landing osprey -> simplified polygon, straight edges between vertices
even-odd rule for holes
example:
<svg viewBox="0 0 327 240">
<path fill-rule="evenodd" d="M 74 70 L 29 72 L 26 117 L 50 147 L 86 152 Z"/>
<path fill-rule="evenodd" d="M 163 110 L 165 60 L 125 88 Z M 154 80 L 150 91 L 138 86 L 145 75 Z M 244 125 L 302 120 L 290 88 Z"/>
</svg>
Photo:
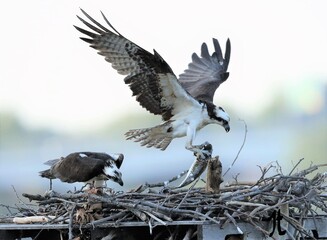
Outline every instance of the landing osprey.
<svg viewBox="0 0 327 240">
<path fill-rule="evenodd" d="M 116 182 L 123 187 L 122 175 L 120 171 L 118 170 L 121 166 L 124 158 L 123 154 L 114 154 L 110 155 L 105 153 L 91 152 L 75 152 L 63 157 L 45 162 L 46 165 L 51 165 L 50 169 L 45 170 L 40 172 L 40 176 L 46 178 L 53 179 L 57 178 L 64 182 L 72 183 L 77 182 L 87 182 L 94 183 L 95 187 L 101 186 L 103 182 L 110 179 L 115 182 Z"/>
<path fill-rule="evenodd" d="M 90 38 L 81 38 L 97 50 L 99 54 L 104 56 L 106 61 L 112 64 L 112 67 L 117 70 L 119 74 L 127 75 L 124 80 L 129 86 L 140 105 L 155 115 L 161 115 L 164 122 L 157 126 L 150 128 L 129 130 L 126 134 L 127 138 L 141 143 L 142 146 L 153 147 L 165 150 L 172 140 L 172 139 L 186 136 L 187 139 L 185 147 L 197 153 L 201 153 L 199 146 L 194 146 L 193 141 L 197 131 L 201 129 L 205 126 L 212 123 L 221 125 L 228 133 L 230 129 L 229 123 L 230 119 L 229 115 L 220 107 L 215 106 L 213 103 L 214 94 L 219 85 L 225 81 L 229 75 L 227 71 L 230 57 L 230 52 L 231 48 L 229 38 L 226 43 L 226 49 L 224 57 L 217 39 L 213 39 L 213 44 L 216 51 L 210 56 L 207 45 L 203 43 L 201 49 L 201 57 L 193 53 L 191 62 L 186 70 L 178 79 L 170 67 L 160 55 L 154 50 L 153 54 L 145 50 L 123 36 L 111 25 L 102 12 L 102 16 L 111 29 L 110 30 L 103 26 L 87 14 L 85 11 L 81 10 L 82 12 L 93 24 L 92 24 L 77 16 L 80 21 L 94 32 L 88 31 L 74 25 L 77 30 Z"/>
</svg>

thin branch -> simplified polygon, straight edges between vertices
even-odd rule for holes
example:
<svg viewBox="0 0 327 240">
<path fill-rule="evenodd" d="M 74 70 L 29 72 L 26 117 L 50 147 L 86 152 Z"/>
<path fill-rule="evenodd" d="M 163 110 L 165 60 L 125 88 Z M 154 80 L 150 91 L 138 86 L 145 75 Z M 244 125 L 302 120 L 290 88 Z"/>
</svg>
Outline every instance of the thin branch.
<svg viewBox="0 0 327 240">
<path fill-rule="evenodd" d="M 305 158 L 301 158 L 295 165 L 288 175 L 292 175 L 293 172 L 296 168 L 304 159 Z"/>
<path fill-rule="evenodd" d="M 217 224 L 229 221 L 238 227 L 236 220 L 251 223 L 259 231 L 268 236 L 269 232 L 262 220 L 280 211 L 282 215 L 299 237 L 308 236 L 309 232 L 304 227 L 303 223 L 310 215 L 314 222 L 319 222 L 319 217 L 313 217 L 319 212 L 327 213 L 327 196 L 323 191 L 326 186 L 327 173 L 323 172 L 315 174 L 311 179 L 306 176 L 327 164 L 315 165 L 293 174 L 285 176 L 280 169 L 272 163 L 265 167 L 260 167 L 262 175 L 259 180 L 253 183 L 242 184 L 238 183 L 222 189 L 220 194 L 206 193 L 204 188 L 195 188 L 198 178 L 189 189 L 173 189 L 169 191 L 158 193 L 120 192 L 113 194 L 91 194 L 76 192 L 63 194 L 54 192 L 45 196 L 26 194 L 22 195 L 38 203 L 38 210 L 33 212 L 43 219 L 47 220 L 46 226 L 60 222 L 68 222 L 69 238 L 73 239 L 74 219 L 77 205 L 81 211 L 80 215 L 82 219 L 80 226 L 81 235 L 87 229 L 96 227 L 100 224 L 114 226 L 122 224 L 133 224 L 137 222 L 143 222 L 150 226 L 150 230 L 157 225 L 167 225 L 173 221 L 184 221 L 191 224 L 197 221 L 201 223 L 208 221 Z M 0 218 L 2 221 L 13 222 L 12 218 Z M 286 204 L 292 211 L 285 209 Z M 26 211 L 20 207 L 20 211 Z M 268 173 L 273 176 L 267 177 Z M 25 205 L 30 212 L 29 206 Z"/>
<path fill-rule="evenodd" d="M 239 150 L 235 158 L 232 163 L 229 167 L 225 172 L 223 175 L 223 177 L 226 175 L 233 166 L 238 158 L 244 146 L 246 141 L 247 135 L 248 130 L 246 122 L 242 119 L 238 119 L 244 123 L 244 129 L 245 131 L 243 141 Z"/>
<path fill-rule="evenodd" d="M 194 187 L 196 185 L 200 178 L 197 178 L 196 180 L 188 190 L 180 203 L 178 204 L 177 209 L 179 209 L 182 204 L 185 200 L 190 192 Z"/>
<path fill-rule="evenodd" d="M 75 204 L 71 210 L 70 212 L 69 221 L 69 238 L 67 239 L 72 240 L 74 236 L 73 235 L 73 231 L 72 233 L 73 227 L 73 220 L 74 212 L 76 208 L 77 205 Z"/>
</svg>

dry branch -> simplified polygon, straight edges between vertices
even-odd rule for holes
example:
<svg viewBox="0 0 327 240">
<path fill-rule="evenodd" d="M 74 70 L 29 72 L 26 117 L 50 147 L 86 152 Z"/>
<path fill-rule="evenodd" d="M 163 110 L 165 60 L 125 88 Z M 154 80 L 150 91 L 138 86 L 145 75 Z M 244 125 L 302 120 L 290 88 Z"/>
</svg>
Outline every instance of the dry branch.
<svg viewBox="0 0 327 240">
<path fill-rule="evenodd" d="M 231 221 L 238 228 L 238 220 L 249 222 L 266 235 L 270 233 L 262 224 L 267 218 L 279 211 L 286 222 L 295 228 L 298 235 L 307 236 L 308 234 L 302 227 L 301 222 L 309 216 L 313 216 L 316 211 L 327 214 L 326 173 L 317 173 L 313 178 L 307 178 L 308 174 L 318 170 L 327 165 L 318 165 L 296 172 L 292 170 L 289 175 L 285 175 L 272 164 L 268 166 L 261 169 L 262 175 L 256 183 L 235 184 L 220 189 L 220 194 L 207 192 L 202 188 L 196 188 L 192 187 L 188 189 L 173 189 L 169 191 L 157 193 L 132 192 L 110 193 L 89 194 L 80 192 L 63 194 L 53 191 L 45 196 L 28 194 L 22 195 L 38 205 L 38 210 L 25 209 L 30 205 L 23 204 L 24 208 L 17 208 L 20 212 L 17 217 L 22 217 L 26 219 L 32 219 L 26 213 L 46 219 L 47 224 L 58 223 L 69 223 L 70 233 L 75 226 L 81 224 L 87 228 L 109 223 L 117 226 L 123 222 L 145 222 L 152 228 L 157 224 L 164 225 L 168 222 L 175 221 L 207 221 L 218 224 L 222 224 L 227 221 Z M 8 221 L 8 217 L 0 219 L 0 222 Z M 283 210 L 286 205 L 288 210 Z M 146 184 L 147 188 L 151 184 Z M 296 239 L 296 235 L 291 237 Z"/>
</svg>

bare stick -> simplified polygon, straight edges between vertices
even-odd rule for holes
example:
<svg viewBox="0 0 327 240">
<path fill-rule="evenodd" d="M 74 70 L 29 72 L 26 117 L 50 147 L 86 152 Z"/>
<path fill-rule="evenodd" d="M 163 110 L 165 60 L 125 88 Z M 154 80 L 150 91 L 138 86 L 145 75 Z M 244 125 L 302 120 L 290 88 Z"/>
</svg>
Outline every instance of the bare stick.
<svg viewBox="0 0 327 240">
<path fill-rule="evenodd" d="M 24 196 L 30 199 L 38 201 L 39 209 L 33 212 L 38 216 L 47 219 L 46 225 L 69 219 L 68 225 L 69 239 L 73 238 L 76 220 L 75 216 L 78 206 L 84 211 L 82 223 L 79 228 L 90 228 L 101 224 L 113 226 L 123 223 L 142 222 L 149 224 L 150 229 L 158 225 L 164 225 L 174 221 L 184 221 L 190 223 L 209 221 L 219 224 L 225 221 L 230 222 L 241 232 L 239 220 L 243 222 L 248 222 L 268 237 L 269 233 L 266 224 L 262 224 L 262 219 L 269 217 L 278 212 L 291 227 L 298 233 L 298 237 L 308 235 L 308 230 L 303 223 L 309 217 L 315 216 L 317 211 L 327 213 L 327 196 L 325 192 L 327 175 L 325 171 L 318 172 L 315 176 L 308 178 L 308 174 L 326 166 L 326 164 L 314 165 L 301 171 L 295 171 L 290 175 L 284 175 L 278 166 L 273 163 L 265 167 L 260 167 L 262 177 L 254 183 L 249 183 L 245 186 L 239 183 L 229 187 L 221 189 L 221 194 L 207 193 L 203 188 L 195 188 L 196 180 L 189 189 L 172 189 L 168 192 L 152 193 L 128 192 L 111 194 L 107 193 L 101 194 L 86 194 L 74 193 L 66 194 L 54 193 L 44 196 L 25 194 Z M 0 218 L 0 222 L 12 222 L 13 217 Z M 287 205 L 295 211 L 283 211 L 283 206 Z M 21 206 L 19 216 L 29 210 Z M 317 216 L 312 218 L 317 221 L 321 218 Z M 267 177 L 268 173 L 273 176 Z M 23 218 L 26 220 L 31 218 Z"/>
<path fill-rule="evenodd" d="M 75 204 L 71 210 L 69 218 L 69 238 L 67 239 L 71 240 L 73 239 L 73 235 L 72 231 L 73 227 L 73 219 L 74 211 L 77 205 Z"/>
<path fill-rule="evenodd" d="M 239 234 L 243 234 L 243 232 L 239 226 L 237 224 L 235 219 L 225 210 L 224 213 L 225 216 L 233 223 L 237 230 Z"/>
<path fill-rule="evenodd" d="M 28 206 L 27 205 L 18 195 L 18 194 L 14 186 L 12 184 L 13 191 L 14 191 L 17 198 L 19 202 L 25 206 L 26 207 L 26 211 L 27 210 L 34 215 L 36 215 L 32 209 Z"/>
<path fill-rule="evenodd" d="M 177 209 L 179 209 L 181 205 L 185 200 L 189 193 L 194 187 L 196 185 L 200 178 L 197 178 L 196 180 L 188 190 L 180 203 L 178 204 Z"/>
<path fill-rule="evenodd" d="M 6 208 L 10 215 L 13 215 L 12 211 L 9 209 L 13 208 L 11 209 L 17 209 L 15 208 L 7 205 L 1 204 L 0 203 L 0 207 L 2 207 Z"/>
<path fill-rule="evenodd" d="M 290 172 L 289 175 L 291 175 L 296 168 L 304 159 L 305 158 L 301 158 L 296 164 Z"/>
<path fill-rule="evenodd" d="M 241 146 L 235 158 L 232 163 L 223 175 L 223 177 L 226 175 L 233 166 L 238 158 L 244 146 L 246 141 L 247 135 L 248 130 L 246 122 L 242 119 L 238 119 L 244 123 L 245 132 L 243 141 Z"/>
<path fill-rule="evenodd" d="M 167 187 L 169 183 L 170 183 L 177 180 L 183 176 L 188 172 L 188 170 L 184 170 L 184 171 L 170 179 L 166 181 L 162 182 L 154 183 L 155 184 L 146 183 L 142 185 L 141 185 L 135 189 L 131 190 L 131 192 L 135 192 L 140 193 L 146 190 L 146 189 L 158 187 Z"/>
<path fill-rule="evenodd" d="M 149 188 L 156 187 L 165 187 L 170 183 L 177 180 L 178 179 L 185 175 L 188 171 L 189 170 L 185 170 L 176 176 L 168 180 L 168 181 L 156 183 L 154 184 L 146 184 L 148 188 L 149 186 Z"/>
</svg>

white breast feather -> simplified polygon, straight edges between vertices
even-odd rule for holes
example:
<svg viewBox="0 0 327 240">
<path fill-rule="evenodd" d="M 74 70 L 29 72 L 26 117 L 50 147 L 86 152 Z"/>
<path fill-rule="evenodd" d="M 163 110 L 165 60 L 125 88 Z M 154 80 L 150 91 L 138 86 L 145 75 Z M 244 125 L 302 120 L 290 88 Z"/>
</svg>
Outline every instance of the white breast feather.
<svg viewBox="0 0 327 240">
<path fill-rule="evenodd" d="M 210 120 L 206 110 L 202 106 L 201 104 L 197 104 L 196 106 L 187 106 L 183 108 L 180 112 L 173 116 L 172 120 L 175 120 L 172 124 L 174 131 L 174 137 L 181 137 L 186 136 L 188 127 L 192 127 L 194 129 L 199 130 L 205 126 L 210 123 Z"/>
</svg>

